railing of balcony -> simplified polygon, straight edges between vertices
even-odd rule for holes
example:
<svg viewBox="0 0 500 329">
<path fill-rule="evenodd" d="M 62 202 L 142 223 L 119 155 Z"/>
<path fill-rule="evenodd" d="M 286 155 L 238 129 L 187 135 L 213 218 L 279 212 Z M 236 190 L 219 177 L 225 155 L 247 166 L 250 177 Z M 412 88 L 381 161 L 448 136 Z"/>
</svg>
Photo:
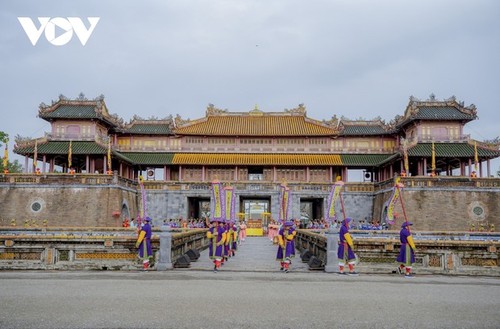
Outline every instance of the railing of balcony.
<svg viewBox="0 0 500 329">
<path fill-rule="evenodd" d="M 115 149 L 119 151 L 129 151 L 172 152 L 189 152 L 196 153 L 217 152 L 240 153 L 270 153 L 274 152 L 283 153 L 303 153 L 303 152 L 316 154 L 333 153 L 370 153 L 377 154 L 394 153 L 396 148 L 355 148 L 357 147 L 349 148 L 325 147 L 321 148 L 315 147 L 298 147 L 294 146 L 286 147 L 243 147 L 239 145 L 235 146 L 230 146 L 226 145 L 206 147 L 201 145 L 196 147 L 188 146 L 174 147 L 146 146 L 114 145 Z"/>
<path fill-rule="evenodd" d="M 13 173 L 11 174 L 0 174 L 0 185 L 13 184 L 34 184 L 49 185 L 54 184 L 77 185 L 107 185 L 114 184 L 129 188 L 137 188 L 138 182 L 115 175 L 97 174 L 91 174 L 43 173 L 39 175 L 22 173 Z M 439 188 L 445 187 L 452 188 L 475 188 L 496 189 L 500 188 L 500 178 L 473 178 L 462 176 L 439 176 L 435 177 L 422 176 L 400 177 L 405 187 L 411 188 L 416 187 Z M 147 190 L 210 190 L 210 182 L 201 182 L 197 181 L 187 182 L 159 181 L 145 181 L 144 185 Z M 345 182 L 345 192 L 356 192 L 369 193 L 383 190 L 394 187 L 394 179 L 376 183 L 366 182 Z M 252 181 L 227 181 L 238 190 L 271 191 L 278 191 L 280 182 Z M 288 187 L 293 191 L 329 192 L 333 183 L 287 182 Z"/>
<path fill-rule="evenodd" d="M 419 142 L 462 142 L 469 141 L 470 139 L 470 134 L 454 135 L 444 134 L 446 135 L 421 135 L 411 138 L 408 139 L 409 143 L 412 144 Z"/>
</svg>

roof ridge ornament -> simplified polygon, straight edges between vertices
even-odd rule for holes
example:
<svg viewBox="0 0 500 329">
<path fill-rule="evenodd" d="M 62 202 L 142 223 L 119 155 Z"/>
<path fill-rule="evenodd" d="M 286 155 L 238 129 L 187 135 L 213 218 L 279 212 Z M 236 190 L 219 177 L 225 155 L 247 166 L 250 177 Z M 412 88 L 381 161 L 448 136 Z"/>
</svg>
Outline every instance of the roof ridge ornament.
<svg viewBox="0 0 500 329">
<path fill-rule="evenodd" d="M 210 104 L 212 103 L 208 104 L 206 111 L 206 115 L 207 117 L 209 116 L 222 115 L 227 114 L 228 110 L 226 108 L 225 110 L 215 107 L 214 104 Z"/>
<path fill-rule="evenodd" d="M 256 104 L 253 110 L 249 111 L 249 115 L 254 116 L 262 116 L 265 114 L 260 110 L 259 109 L 259 108 L 257 104 Z"/>
<path fill-rule="evenodd" d="M 297 114 L 295 115 L 300 115 L 307 116 L 306 108 L 304 104 L 305 103 L 299 103 L 297 107 L 290 109 L 286 109 L 286 107 L 284 111 L 285 113 L 289 113 L 292 115 Z"/>
</svg>

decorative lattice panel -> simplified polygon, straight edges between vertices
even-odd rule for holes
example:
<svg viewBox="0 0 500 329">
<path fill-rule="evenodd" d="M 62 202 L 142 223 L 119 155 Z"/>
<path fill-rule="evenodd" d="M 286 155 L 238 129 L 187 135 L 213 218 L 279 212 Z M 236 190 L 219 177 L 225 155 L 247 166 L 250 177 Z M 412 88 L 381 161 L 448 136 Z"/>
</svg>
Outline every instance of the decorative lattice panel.
<svg viewBox="0 0 500 329">
<path fill-rule="evenodd" d="M 0 260 L 38 260 L 38 262 L 41 258 L 41 253 L 39 252 L 10 252 L 6 253 L 0 253 Z"/>
<path fill-rule="evenodd" d="M 492 259 L 472 258 L 462 258 L 461 261 L 463 266 L 498 266 L 497 261 L 496 259 Z"/>
<path fill-rule="evenodd" d="M 97 259 L 116 260 L 132 260 L 136 259 L 137 255 L 134 253 L 81 253 L 76 253 L 75 258 L 79 260 L 86 259 Z"/>
</svg>

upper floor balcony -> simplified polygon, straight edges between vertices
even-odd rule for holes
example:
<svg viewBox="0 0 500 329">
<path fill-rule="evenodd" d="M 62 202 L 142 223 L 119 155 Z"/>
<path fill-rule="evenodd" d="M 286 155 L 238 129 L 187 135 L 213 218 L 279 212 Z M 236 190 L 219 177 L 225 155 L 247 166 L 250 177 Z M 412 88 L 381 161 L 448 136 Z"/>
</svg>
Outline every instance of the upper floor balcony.
<svg viewBox="0 0 500 329">
<path fill-rule="evenodd" d="M 415 144 L 419 142 L 423 143 L 430 142 L 451 142 L 449 143 L 458 142 L 465 142 L 470 140 L 470 135 L 468 134 L 456 135 L 445 134 L 441 135 L 437 135 L 433 134 L 434 135 L 421 135 L 413 137 L 408 139 L 409 144 Z"/>
<path fill-rule="evenodd" d="M 134 146 L 130 145 L 115 145 L 114 148 L 119 151 L 130 152 L 175 152 L 198 153 L 210 153 L 214 152 L 225 153 L 297 153 L 324 154 L 334 153 L 361 154 L 369 153 L 378 154 L 389 154 L 395 152 L 395 147 L 332 147 L 319 147 L 315 145 L 305 146 L 299 146 L 295 145 L 287 146 L 252 146 L 230 145 L 194 145 L 166 146 L 152 146 L 138 145 Z"/>
<path fill-rule="evenodd" d="M 56 185 L 92 186 L 99 185 L 108 186 L 115 185 L 130 188 L 139 188 L 138 182 L 118 176 L 115 171 L 115 175 L 97 174 L 80 174 L 46 173 L 38 175 L 34 174 L 0 174 L 0 187 L 5 186 L 13 187 L 17 186 Z M 500 178 L 474 178 L 459 176 L 444 177 L 413 176 L 411 177 L 402 177 L 401 182 L 407 188 L 429 189 L 438 188 L 451 188 L 464 189 L 471 188 L 496 189 L 500 188 Z M 193 191 L 210 191 L 211 182 L 187 181 L 144 181 L 144 187 L 148 190 Z M 224 181 L 240 191 L 267 192 L 279 192 L 280 183 L 265 181 Z M 385 181 L 376 183 L 366 182 L 345 182 L 344 191 L 349 192 L 373 193 L 379 191 L 394 188 L 394 180 L 390 179 Z M 331 189 L 332 183 L 316 183 L 296 181 L 286 183 L 292 192 L 328 194 Z"/>
</svg>

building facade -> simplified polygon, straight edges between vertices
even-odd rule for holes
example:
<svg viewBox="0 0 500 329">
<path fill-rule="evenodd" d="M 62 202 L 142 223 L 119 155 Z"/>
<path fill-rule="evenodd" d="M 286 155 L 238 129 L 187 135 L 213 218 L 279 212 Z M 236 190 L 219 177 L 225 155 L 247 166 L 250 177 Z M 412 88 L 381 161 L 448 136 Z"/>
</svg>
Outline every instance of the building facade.
<svg viewBox="0 0 500 329">
<path fill-rule="evenodd" d="M 362 170 L 363 181 L 350 185 L 348 204 L 356 218 L 367 219 L 378 216 L 373 214 L 373 197 L 355 193 L 373 189 L 374 184 L 388 180 L 399 174 L 405 176 L 468 176 L 489 177 L 491 173 L 490 160 L 500 156 L 499 145 L 475 141 L 463 133 L 465 124 L 478 118 L 475 105 L 465 106 L 454 98 L 439 101 L 432 96 L 424 101 L 411 97 L 404 113 L 387 123 L 380 118 L 372 120 L 351 120 L 334 115 L 328 120 L 319 120 L 308 117 L 304 105 L 280 112 L 265 112 L 255 108 L 247 112 L 232 112 L 209 105 L 203 118 L 185 121 L 181 116 L 170 115 L 163 119 L 143 119 L 136 116 L 128 124 L 116 115 L 111 115 L 102 97 L 93 100 L 61 98 L 50 105 L 40 105 L 38 116 L 51 124 L 51 131 L 37 140 L 17 138 L 14 152 L 25 157 L 25 171 L 37 174 L 59 172 L 77 175 L 114 173 L 126 180 L 137 181 L 139 176 L 144 177 L 151 213 L 159 219 L 176 218 L 202 218 L 208 214 L 210 197 L 209 184 L 215 179 L 234 186 L 238 200 L 237 207 L 241 217 L 250 220 L 259 220 L 264 224 L 271 218 L 276 218 L 279 210 L 277 185 L 284 182 L 293 188 L 292 216 L 311 219 L 324 217 L 327 197 L 332 183 L 339 177 L 348 182 L 349 170 Z"/>
</svg>

